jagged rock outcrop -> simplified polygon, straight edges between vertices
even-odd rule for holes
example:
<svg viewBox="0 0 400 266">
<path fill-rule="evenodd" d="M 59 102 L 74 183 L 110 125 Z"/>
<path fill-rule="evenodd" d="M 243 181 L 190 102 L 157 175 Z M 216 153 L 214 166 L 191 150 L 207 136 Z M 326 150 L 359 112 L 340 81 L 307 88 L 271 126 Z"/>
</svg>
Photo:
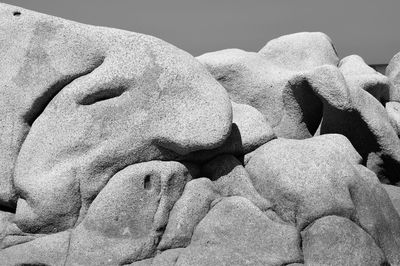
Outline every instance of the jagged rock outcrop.
<svg viewBox="0 0 400 266">
<path fill-rule="evenodd" d="M 205 54 L 196 59 L 172 45 L 151 36 L 114 29 L 86 25 L 0 3 L 0 71 L 2 75 L 0 105 L 0 265 L 137 265 L 382 265 L 400 265 L 400 191 L 397 187 L 381 184 L 379 180 L 395 184 L 400 178 L 400 148 L 396 84 L 397 59 L 392 60 L 386 77 L 374 71 L 358 56 L 349 56 L 340 61 L 329 37 L 322 33 L 299 33 L 283 36 L 269 42 L 257 53 L 231 49 Z"/>
</svg>

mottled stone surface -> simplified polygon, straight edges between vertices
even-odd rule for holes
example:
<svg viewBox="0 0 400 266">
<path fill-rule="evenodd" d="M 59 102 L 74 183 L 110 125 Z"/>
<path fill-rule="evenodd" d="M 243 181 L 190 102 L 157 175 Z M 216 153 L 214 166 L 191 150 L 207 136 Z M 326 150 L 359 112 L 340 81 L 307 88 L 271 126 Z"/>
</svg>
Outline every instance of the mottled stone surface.
<svg viewBox="0 0 400 266">
<path fill-rule="evenodd" d="M 383 265 L 386 261 L 383 253 L 368 233 L 346 218 L 335 216 L 327 216 L 317 220 L 302 232 L 302 239 L 305 265 Z"/>
<path fill-rule="evenodd" d="M 89 26 L 52 17 L 21 9 L 21 15 L 17 18 L 12 16 L 14 7 L 1 4 L 2 20 L 1 27 L 8 30 L 3 37 L 7 45 L 14 45 L 18 51 L 8 50 L 7 60 L 21 62 L 18 68 L 5 68 L 1 86 L 5 101 L 2 126 L 6 131 L 2 135 L 19 136 L 25 142 L 2 141 L 3 149 L 8 154 L 10 144 L 18 153 L 18 159 L 14 168 L 8 165 L 15 162 L 15 156 L 7 156 L 7 162 L 0 164 L 14 170 L 14 186 L 19 195 L 16 219 L 22 229 L 32 232 L 54 232 L 70 228 L 83 217 L 93 199 L 116 172 L 131 164 L 157 159 L 169 160 L 184 156 L 194 151 L 212 149 L 223 143 L 229 135 L 232 121 L 231 106 L 226 92 L 192 56 L 165 42 L 150 36 L 113 29 Z M 0 179 L 5 183 L 10 182 L 9 175 L 3 174 Z M 18 36 L 26 38 L 21 42 Z"/>
<path fill-rule="evenodd" d="M 174 46 L 152 36 L 120 30 L 86 25 L 0 3 L 0 136 L 0 265 L 134 265 L 138 266 L 217 265 L 400 265 L 400 189 L 380 182 L 395 184 L 400 178 L 398 59 L 397 54 L 388 68 L 387 77 L 375 72 L 358 56 L 349 56 L 340 60 L 329 37 L 322 33 L 305 32 L 286 35 L 270 41 L 258 53 L 232 49 L 205 54 L 196 59 Z"/>
</svg>

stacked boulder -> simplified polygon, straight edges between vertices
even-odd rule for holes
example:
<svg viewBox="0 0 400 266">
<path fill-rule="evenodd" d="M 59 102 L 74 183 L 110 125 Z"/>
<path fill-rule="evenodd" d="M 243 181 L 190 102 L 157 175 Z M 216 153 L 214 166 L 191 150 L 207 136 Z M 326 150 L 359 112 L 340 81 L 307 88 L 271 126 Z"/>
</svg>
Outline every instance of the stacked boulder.
<svg viewBox="0 0 400 266">
<path fill-rule="evenodd" d="M 300 33 L 284 36 L 271 41 L 257 53 L 233 49 L 210 53 L 195 58 L 174 46 L 154 37 L 115 29 L 85 25 L 0 3 L 0 46 L 1 100 L 0 109 L 0 265 L 386 265 L 400 265 L 400 189 L 394 185 L 400 181 L 400 105 L 400 96 L 396 78 L 400 66 L 393 60 L 386 76 L 377 73 L 358 56 L 350 56 L 340 60 L 329 38 L 324 33 Z"/>
</svg>

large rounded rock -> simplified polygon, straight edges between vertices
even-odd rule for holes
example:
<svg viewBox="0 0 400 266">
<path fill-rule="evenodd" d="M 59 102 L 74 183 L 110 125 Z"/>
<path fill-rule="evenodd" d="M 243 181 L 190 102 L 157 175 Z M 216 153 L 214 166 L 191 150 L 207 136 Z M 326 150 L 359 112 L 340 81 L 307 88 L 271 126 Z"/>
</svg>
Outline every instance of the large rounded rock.
<svg viewBox="0 0 400 266">
<path fill-rule="evenodd" d="M 335 49 L 330 38 L 326 34 L 319 32 L 301 32 L 282 36 L 268 42 L 258 53 L 267 59 L 267 60 L 275 65 L 291 70 L 298 71 L 303 71 L 327 64 L 336 66 L 338 64 L 339 60 Z"/>
<path fill-rule="evenodd" d="M 206 216 L 210 209 L 213 202 L 221 197 L 211 180 L 207 178 L 198 178 L 187 183 L 181 196 L 172 209 L 170 213 L 169 220 L 162 238 L 158 247 L 159 250 L 167 250 L 177 248 L 187 247 L 190 243 L 194 230 L 201 220 Z"/>
<path fill-rule="evenodd" d="M 73 232 L 71 238 L 67 265 L 100 265 L 105 262 L 111 265 L 120 265 L 154 256 L 155 251 L 167 224 L 170 211 L 181 195 L 185 185 L 192 177 L 188 169 L 183 165 L 177 162 L 161 162 L 153 161 L 139 164 L 128 167 L 114 175 L 103 190 L 99 194 L 93 202 L 85 218 Z"/>
<path fill-rule="evenodd" d="M 199 224 L 193 234 L 190 245 L 181 252 L 177 260 L 175 265 L 281 265 L 301 261 L 300 236 L 296 229 L 292 226 L 271 220 L 248 200 L 241 197 L 229 197 L 222 200 L 215 205 L 207 215 Z"/>
<path fill-rule="evenodd" d="M 357 265 L 361 266 L 366 265 L 383 265 L 387 264 L 385 257 L 382 251 L 376 244 L 369 234 L 348 219 L 336 216 L 328 216 L 317 220 L 302 232 L 302 244 L 304 256 L 304 261 L 306 265 Z"/>
<path fill-rule="evenodd" d="M 389 185 L 383 184 L 383 186 L 391 200 L 394 206 L 397 211 L 397 212 L 400 216 L 400 188 L 396 186 Z"/>
<path fill-rule="evenodd" d="M 247 156 L 245 160 L 247 170 L 257 191 L 275 206 L 275 211 L 286 221 L 292 223 L 300 229 L 304 228 L 315 219 L 323 215 L 334 214 L 339 214 L 345 217 L 350 217 L 353 211 L 353 205 L 347 187 L 337 186 L 336 182 L 344 182 L 354 174 L 348 175 L 354 172 L 351 162 L 355 164 L 361 161 L 360 157 L 345 137 L 331 134 L 333 135 L 325 135 L 304 140 L 277 139 L 269 142 Z"/>
<path fill-rule="evenodd" d="M 14 184 L 20 198 L 17 209 L 17 220 L 35 220 L 38 226 L 23 228 L 32 232 L 45 232 L 50 224 L 57 224 L 56 220 L 63 220 L 51 230 L 59 231 L 71 227 L 79 215 L 83 216 L 94 198 L 114 174 L 128 165 L 155 159 L 169 160 L 184 157 L 191 152 L 214 149 L 224 143 L 229 135 L 232 121 L 231 104 L 225 91 L 200 63 L 187 53 L 155 37 L 119 30 L 85 25 L 1 4 L 2 55 L 3 61 L 1 86 L 2 96 L 0 129 L 5 140 L 1 142 L 1 180 L 5 187 L 10 185 L 10 176 L 14 175 Z M 14 197 L 13 191 L 4 188 L 4 203 Z M 22 14 L 17 17 L 12 15 L 16 8 Z M 14 170 L 14 163 L 18 154 L 18 160 Z"/>
<path fill-rule="evenodd" d="M 400 53 L 395 54 L 393 57 L 386 68 L 386 72 L 385 73 L 388 78 L 389 78 L 391 91 L 393 92 L 394 96 L 392 100 L 393 101 L 400 101 Z"/>
<path fill-rule="evenodd" d="M 325 85 L 317 86 L 315 92 L 323 103 L 323 118 L 320 131 L 321 134 L 337 133 L 346 136 L 350 141 L 357 151 L 363 158 L 363 163 L 377 174 L 382 181 L 395 183 L 399 180 L 400 172 L 400 141 L 395 131 L 390 122 L 389 117 L 383 105 L 372 95 L 362 88 L 361 84 L 358 80 L 358 76 L 347 70 L 343 74 L 336 68 L 330 67 L 326 67 L 315 70 L 314 75 L 320 76 L 320 80 Z"/>
<path fill-rule="evenodd" d="M 350 219 L 372 236 L 378 247 L 382 249 L 389 262 L 396 265 L 400 263 L 400 219 L 390 199 L 379 182 L 375 174 L 360 164 L 361 158 L 344 136 L 329 134 L 303 140 L 292 140 L 282 139 L 272 140 L 247 156 L 245 168 L 249 173 L 255 187 L 260 195 L 271 201 L 277 214 L 285 221 L 295 225 L 300 231 L 320 217 L 332 215 L 340 216 Z"/>
<path fill-rule="evenodd" d="M 380 102 L 383 104 L 396 98 L 395 94 L 390 89 L 390 84 L 389 79 L 385 76 L 376 71 L 365 63 L 361 57 L 357 55 L 351 55 L 344 58 L 340 61 L 339 68 L 343 75 L 345 76 L 348 86 L 357 88 L 362 89 L 368 92 L 376 98 Z"/>
<path fill-rule="evenodd" d="M 250 105 L 259 110 L 265 117 L 271 125 L 278 137 L 295 138 L 305 138 L 310 137 L 314 134 L 320 123 L 322 115 L 322 105 L 321 100 L 313 93 L 317 89 L 313 86 L 319 86 L 319 76 L 313 74 L 316 68 L 312 68 L 302 71 L 297 71 L 285 68 L 285 65 L 278 65 L 271 62 L 259 54 L 244 51 L 236 49 L 229 49 L 212 53 L 204 54 L 197 59 L 204 64 L 210 72 L 225 88 L 228 92 L 232 100 L 239 103 Z"/>
<path fill-rule="evenodd" d="M 197 59 L 206 66 L 209 71 L 225 88 L 229 94 L 232 101 L 241 104 L 247 104 L 257 109 L 262 113 L 273 128 L 277 127 L 281 119 L 283 107 L 281 96 L 281 92 L 286 82 L 291 77 L 292 73 L 288 72 L 283 69 L 279 69 L 268 63 L 268 61 L 256 53 L 243 51 L 238 49 L 229 49 L 200 55 Z"/>
<path fill-rule="evenodd" d="M 234 196 L 240 196 L 249 200 L 257 207 L 268 215 L 274 215 L 270 211 L 272 206 L 270 202 L 260 196 L 254 187 L 247 172 L 237 159 L 231 155 L 220 155 L 203 166 L 202 170 L 202 174 L 208 178 L 201 178 L 190 181 L 186 186 L 182 196 L 174 206 L 169 217 L 169 221 L 162 239 L 158 248 L 162 250 L 173 248 L 179 248 L 188 246 L 194 231 L 199 222 L 205 217 L 211 206 L 222 198 Z"/>
<path fill-rule="evenodd" d="M 252 106 L 244 104 L 238 104 L 232 101 L 232 112 L 233 116 L 232 121 L 232 126 L 230 135 L 222 145 L 212 150 L 202 150 L 194 152 L 184 158 L 187 160 L 199 162 L 204 162 L 222 154 L 231 154 L 240 157 L 256 149 L 262 145 L 275 138 L 277 138 L 270 124 L 260 112 Z"/>
<path fill-rule="evenodd" d="M 391 124 L 397 134 L 397 136 L 400 136 L 400 103 L 398 102 L 388 102 L 385 104 L 385 108 L 386 110 Z"/>
<path fill-rule="evenodd" d="M 3 266 L 28 265 L 65 265 L 68 256 L 68 252 L 70 245 L 71 232 L 67 231 L 49 235 L 18 245 L 16 245 L 0 251 L 0 261 Z"/>
</svg>

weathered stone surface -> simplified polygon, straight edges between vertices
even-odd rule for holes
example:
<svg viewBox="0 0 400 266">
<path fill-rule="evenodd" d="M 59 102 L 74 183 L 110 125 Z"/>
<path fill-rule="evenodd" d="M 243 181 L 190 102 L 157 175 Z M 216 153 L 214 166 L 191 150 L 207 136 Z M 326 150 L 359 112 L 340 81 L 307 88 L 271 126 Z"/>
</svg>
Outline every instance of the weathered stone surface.
<svg viewBox="0 0 400 266">
<path fill-rule="evenodd" d="M 353 218 L 353 221 L 362 227 L 368 234 L 372 236 L 377 244 L 383 251 L 389 262 L 393 265 L 400 265 L 400 218 L 389 197 L 385 190 L 374 173 L 368 169 L 360 165 L 356 165 L 356 168 L 359 174 L 359 180 L 350 184 L 350 190 L 355 208 L 356 212 Z"/>
<path fill-rule="evenodd" d="M 191 240 L 195 228 L 198 224 L 207 214 L 211 206 L 213 201 L 221 197 L 211 180 L 207 178 L 200 178 L 191 181 L 186 184 L 183 194 L 173 207 L 170 214 L 168 223 L 159 245 L 157 249 L 164 250 L 188 246 Z"/>
<path fill-rule="evenodd" d="M 400 172 L 400 142 L 395 131 L 391 125 L 387 112 L 380 102 L 369 93 L 360 87 L 358 83 L 354 81 L 353 75 L 349 74 L 342 75 L 339 70 L 333 67 L 325 67 L 315 70 L 314 75 L 319 76 L 319 80 L 323 83 L 319 86 L 315 86 L 315 92 L 323 103 L 323 116 L 320 133 L 323 134 L 335 133 L 344 135 L 348 138 L 357 151 L 363 158 L 364 163 L 378 175 L 382 181 L 395 183 L 399 180 Z"/>
<path fill-rule="evenodd" d="M 201 170 L 202 174 L 212 180 L 216 191 L 223 197 L 240 196 L 249 200 L 261 210 L 266 211 L 272 207 L 269 201 L 259 195 L 259 194 L 253 185 L 249 175 L 241 163 L 232 155 L 224 155 L 217 157 L 203 166 Z"/>
<path fill-rule="evenodd" d="M 289 78 L 290 74 L 280 69 L 275 69 L 262 57 L 256 53 L 252 52 L 248 52 L 238 49 L 228 49 L 204 54 L 196 58 L 209 69 L 208 70 L 225 88 L 228 92 L 232 101 L 241 104 L 246 104 L 252 106 L 261 112 L 265 116 L 272 127 L 276 127 L 279 122 L 281 114 L 279 113 L 282 108 L 281 98 L 279 100 L 280 84 Z M 278 85 L 273 87 L 274 77 L 279 77 L 283 76 L 283 81 L 278 80 Z"/>
<path fill-rule="evenodd" d="M 400 103 L 396 102 L 387 102 L 385 105 L 386 110 L 391 124 L 397 134 L 397 136 L 400 136 Z"/>
<path fill-rule="evenodd" d="M 383 104 L 395 98 L 396 98 L 392 91 L 390 89 L 390 84 L 389 79 L 385 76 L 376 71 L 365 63 L 361 57 L 357 55 L 351 55 L 344 58 L 340 61 L 339 68 L 343 75 L 345 76 L 348 86 L 362 89 L 368 92 L 376 98 L 380 102 Z"/>
<path fill-rule="evenodd" d="M 85 25 L 0 3 L 0 93 L 0 265 L 7 265 L 336 265 L 400 265 L 400 193 L 394 186 L 382 186 L 376 174 L 384 182 L 396 183 L 400 177 L 400 151 L 398 103 L 400 99 L 398 55 L 392 60 L 385 77 L 366 65 L 361 57 L 353 55 L 339 61 L 331 40 L 325 34 L 304 32 L 283 36 L 269 42 L 257 53 L 231 49 L 205 54 L 196 59 L 172 45 L 151 36 L 114 29 Z"/>
<path fill-rule="evenodd" d="M 51 232 L 64 230 L 73 226 L 78 218 L 82 219 L 92 200 L 114 174 L 128 165 L 155 159 L 169 160 L 183 157 L 193 151 L 213 149 L 224 143 L 229 135 L 232 121 L 231 104 L 225 91 L 210 75 L 205 68 L 190 55 L 167 43 L 153 37 L 120 30 L 90 26 L 68 21 L 22 9 L 19 17 L 12 16 L 15 6 L 1 5 L 1 30 L 4 30 L 1 56 L 7 62 L 15 62 L 12 67 L 3 67 L 1 87 L 4 95 L 1 106 L 3 135 L 7 136 L 2 144 L 1 152 L 6 158 L 0 164 L 6 170 L 1 170 L 3 183 L 8 184 L 17 152 L 18 158 L 14 173 L 14 184 L 19 196 L 16 218 L 18 225 L 26 232 Z M 10 191 L 1 189 L 8 195 L 14 195 Z M 15 151 L 11 156 L 9 150 Z"/>
<path fill-rule="evenodd" d="M 238 156 L 242 156 L 252 151 L 276 137 L 276 136 L 270 124 L 266 120 L 264 116 L 256 109 L 246 104 L 238 104 L 232 101 L 232 109 L 233 117 L 231 133 L 224 143 L 216 149 L 210 150 L 201 150 L 197 152 L 194 152 L 184 158 L 190 160 L 198 162 L 204 162 L 209 160 L 216 156 L 223 154 L 232 154 Z"/>
<path fill-rule="evenodd" d="M 271 124 L 278 137 L 293 138 L 302 138 L 311 137 L 315 132 L 320 122 L 322 114 L 322 104 L 313 91 L 318 83 L 314 81 L 315 75 L 309 75 L 309 72 L 313 72 L 316 68 L 325 65 L 337 66 L 338 61 L 337 54 L 328 36 L 322 33 L 309 33 L 305 32 L 280 37 L 267 43 L 265 47 L 261 49 L 259 53 L 247 52 L 237 49 L 229 49 L 202 55 L 196 58 L 205 65 L 212 75 L 225 87 L 233 101 L 250 105 L 259 110 Z"/>
<path fill-rule="evenodd" d="M 400 88 L 400 53 L 396 53 L 390 61 L 386 69 L 385 75 L 389 78 L 390 84 L 390 88 L 394 95 L 393 99 L 390 100 L 399 102 Z"/>
<path fill-rule="evenodd" d="M 270 200 L 279 216 L 301 229 L 321 216 L 335 214 L 347 217 L 352 215 L 354 208 L 346 183 L 355 176 L 353 164 L 360 162 L 360 157 L 346 138 L 340 135 L 330 134 L 302 140 L 277 139 L 269 142 L 247 156 L 245 160 L 245 167 L 251 178 L 255 188 L 264 198 Z"/>
<path fill-rule="evenodd" d="M 205 54 L 197 58 L 204 64 L 210 72 L 225 88 L 228 92 L 232 100 L 236 102 L 253 106 L 261 112 L 272 126 L 278 137 L 303 138 L 312 136 L 319 124 L 322 114 L 322 104 L 314 94 L 306 77 L 303 72 L 296 72 L 273 64 L 258 54 L 235 49 L 229 49 L 216 52 Z"/>
<path fill-rule="evenodd" d="M 302 232 L 302 243 L 305 265 L 367 265 L 382 265 L 386 261 L 383 253 L 379 248 L 371 237 L 363 230 L 351 221 L 345 218 L 336 216 L 327 216 L 317 220 Z"/>
<path fill-rule="evenodd" d="M 400 188 L 396 186 L 382 184 L 383 188 L 385 189 L 393 204 L 393 205 L 397 211 L 397 212 L 400 216 Z"/>
<path fill-rule="evenodd" d="M 223 197 L 240 196 L 249 200 L 261 210 L 265 212 L 271 209 L 272 206 L 269 201 L 261 197 L 255 189 L 246 170 L 234 156 L 230 155 L 221 155 L 204 165 L 202 169 L 202 174 L 208 178 L 201 178 L 190 181 L 186 186 L 183 194 L 172 209 L 167 227 L 158 248 L 162 250 L 173 248 L 185 247 L 189 244 L 195 228 L 201 220 L 205 217 L 212 205 Z M 272 214 L 268 211 L 268 215 Z"/>
<path fill-rule="evenodd" d="M 240 197 L 230 197 L 222 200 L 213 207 L 207 215 L 196 228 L 189 246 L 182 251 L 175 265 L 280 265 L 292 262 L 301 262 L 300 238 L 296 229 L 290 225 L 275 222 L 270 219 L 247 199 Z"/>
<path fill-rule="evenodd" d="M 274 64 L 294 71 L 303 71 L 327 64 L 336 66 L 338 64 L 339 60 L 335 49 L 330 38 L 326 34 L 319 32 L 301 32 L 282 36 L 268 42 L 258 53 Z"/>
<path fill-rule="evenodd" d="M 5 266 L 26 265 L 65 265 L 68 254 L 69 243 L 70 239 L 70 232 L 68 231 L 62 232 L 42 237 L 29 242 L 14 246 L 8 248 L 0 251 L 0 258 L 1 264 Z"/>
<path fill-rule="evenodd" d="M 341 216 L 352 220 L 372 236 L 377 244 L 383 251 L 389 262 L 393 264 L 400 263 L 400 219 L 391 202 L 374 173 L 359 164 L 361 159 L 346 138 L 340 135 L 324 135 L 304 140 L 293 140 L 279 139 L 271 141 L 250 154 L 246 160 L 246 169 L 249 173 L 255 187 L 261 195 L 271 201 L 277 213 L 283 220 L 295 225 L 300 231 L 319 217 L 331 215 Z"/>
<path fill-rule="evenodd" d="M 85 218 L 72 233 L 67 265 L 101 265 L 104 261 L 113 266 L 145 259 L 153 256 L 168 221 L 169 212 L 182 193 L 184 186 L 192 177 L 185 166 L 177 162 L 153 162 L 136 164 L 128 167 L 114 175 L 103 190 L 99 194 L 93 202 Z"/>
</svg>

